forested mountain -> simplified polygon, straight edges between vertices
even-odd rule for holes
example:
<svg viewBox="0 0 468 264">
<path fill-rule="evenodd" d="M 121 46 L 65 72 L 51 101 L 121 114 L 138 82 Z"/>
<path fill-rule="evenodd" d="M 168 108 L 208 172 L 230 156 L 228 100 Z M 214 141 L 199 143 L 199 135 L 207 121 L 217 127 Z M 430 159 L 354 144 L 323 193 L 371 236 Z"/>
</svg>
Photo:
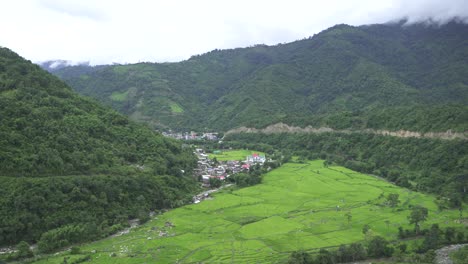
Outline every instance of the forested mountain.
<svg viewBox="0 0 468 264">
<path fill-rule="evenodd" d="M 191 178 L 183 175 L 183 171 L 190 171 L 197 161 L 189 149 L 183 149 L 179 142 L 165 138 L 145 126 L 129 121 L 127 117 L 77 94 L 62 81 L 6 48 L 0 48 L 0 245 L 10 245 L 23 240 L 30 242 L 39 241 L 39 246 L 45 251 L 72 243 L 100 237 L 119 229 L 129 218 L 147 215 L 149 211 L 176 206 L 187 200 L 195 189 L 195 185 Z"/>
<path fill-rule="evenodd" d="M 401 23 L 360 26 L 337 25 L 309 38 L 290 43 L 273 46 L 258 45 L 253 47 L 228 50 L 217 50 L 177 63 L 145 63 L 94 67 L 86 66 L 64 67 L 53 72 L 80 93 L 94 97 L 137 120 L 147 121 L 157 127 L 202 129 L 207 128 L 225 130 L 240 126 L 261 127 L 280 122 L 291 125 L 359 129 L 368 128 L 397 130 L 402 129 L 422 132 L 451 130 L 462 132 L 468 130 L 468 25 L 453 21 L 442 26 L 431 24 L 416 24 L 408 25 Z"/>
</svg>

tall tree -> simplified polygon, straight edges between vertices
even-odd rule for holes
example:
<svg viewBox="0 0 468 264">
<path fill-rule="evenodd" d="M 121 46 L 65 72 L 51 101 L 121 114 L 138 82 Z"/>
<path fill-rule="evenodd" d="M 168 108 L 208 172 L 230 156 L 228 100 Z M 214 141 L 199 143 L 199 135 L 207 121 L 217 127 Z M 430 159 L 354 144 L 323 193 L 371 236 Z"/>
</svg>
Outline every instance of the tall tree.
<svg viewBox="0 0 468 264">
<path fill-rule="evenodd" d="M 390 207 L 396 207 L 400 202 L 399 198 L 399 194 L 394 193 L 390 193 L 389 195 L 388 193 L 387 199 L 386 197 L 387 201 L 387 202 Z"/>
<path fill-rule="evenodd" d="M 410 224 L 414 224 L 415 225 L 414 229 L 417 234 L 419 234 L 420 228 L 420 223 L 425 221 L 427 219 L 428 215 L 428 209 L 424 207 L 417 205 L 418 206 L 413 206 L 413 207 L 409 216 L 408 217 Z"/>
<path fill-rule="evenodd" d="M 422 246 L 422 251 L 426 251 L 430 249 L 434 249 L 438 247 L 441 242 L 441 240 L 440 242 L 442 232 L 439 227 L 438 224 L 433 224 L 430 229 L 428 233 L 425 236 Z"/>
<path fill-rule="evenodd" d="M 351 212 L 348 212 L 345 214 L 348 224 L 349 225 L 352 219 L 352 215 Z"/>
<path fill-rule="evenodd" d="M 369 240 L 368 249 L 368 253 L 370 257 L 377 257 L 375 258 L 382 257 L 389 257 L 391 256 L 393 252 L 393 248 L 389 246 L 389 242 L 382 237 L 380 236 L 375 236 L 370 242 Z"/>
<path fill-rule="evenodd" d="M 312 259 L 309 253 L 306 252 L 301 250 L 302 251 L 296 251 L 292 252 L 288 260 L 288 264 L 310 264 L 312 263 Z"/>
</svg>

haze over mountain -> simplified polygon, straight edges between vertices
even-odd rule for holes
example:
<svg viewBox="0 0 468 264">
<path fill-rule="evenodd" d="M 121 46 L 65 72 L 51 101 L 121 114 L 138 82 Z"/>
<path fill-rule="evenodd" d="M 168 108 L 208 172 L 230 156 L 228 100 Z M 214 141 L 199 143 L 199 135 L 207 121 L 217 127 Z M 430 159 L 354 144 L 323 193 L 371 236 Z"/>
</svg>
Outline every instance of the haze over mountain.
<svg viewBox="0 0 468 264">
<path fill-rule="evenodd" d="M 303 127 L 309 125 L 317 127 L 324 126 L 339 129 L 363 129 L 367 128 L 397 130 L 401 129 L 424 132 L 449 130 L 463 132 L 467 130 L 468 120 L 468 25 L 455 20 L 443 25 L 422 23 L 407 25 L 403 22 L 362 26 L 337 25 L 309 38 L 290 43 L 273 46 L 258 45 L 253 47 L 228 50 L 217 50 L 177 63 L 146 63 L 93 67 L 85 66 L 65 67 L 52 71 L 81 94 L 92 96 L 137 120 L 145 121 L 159 128 L 192 129 L 211 129 L 226 130 L 240 126 L 261 127 L 280 122 Z"/>
<path fill-rule="evenodd" d="M 60 69 L 65 67 L 72 66 L 77 66 L 79 65 L 84 66 L 88 66 L 90 65 L 89 62 L 82 62 L 76 63 L 71 61 L 63 60 L 48 60 L 50 61 L 45 61 L 38 64 L 42 67 L 42 68 L 48 71 L 52 71 Z"/>
</svg>

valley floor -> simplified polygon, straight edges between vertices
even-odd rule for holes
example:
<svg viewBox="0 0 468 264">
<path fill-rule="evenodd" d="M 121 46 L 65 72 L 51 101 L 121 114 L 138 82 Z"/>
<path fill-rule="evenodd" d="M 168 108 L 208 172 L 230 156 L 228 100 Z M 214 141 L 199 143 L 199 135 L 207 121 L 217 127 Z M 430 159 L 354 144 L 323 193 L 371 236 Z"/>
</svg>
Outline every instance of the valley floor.
<svg viewBox="0 0 468 264">
<path fill-rule="evenodd" d="M 153 218 L 149 223 L 134 229 L 128 234 L 80 246 L 82 255 L 71 255 L 64 253 L 44 259 L 36 263 L 62 263 L 65 256 L 70 258 L 68 262 L 86 255 L 91 255 L 91 263 L 225 263 L 283 263 L 292 251 L 301 250 L 313 252 L 321 248 L 329 248 L 364 240 L 362 229 L 365 224 L 370 225 L 373 235 L 380 235 L 388 239 L 396 239 L 397 227 L 411 228 L 408 223 L 409 207 L 414 204 L 429 208 L 429 219 L 423 224 L 423 228 L 429 227 L 432 223 L 438 223 L 441 227 L 462 225 L 457 221 L 458 210 L 439 212 L 432 196 L 415 192 L 401 188 L 374 177 L 355 172 L 343 167 L 324 167 L 322 160 L 303 163 L 287 163 L 265 175 L 262 184 L 242 189 L 225 189 L 215 194 L 213 199 L 175 209 Z M 396 208 L 391 208 L 386 205 L 385 197 L 391 193 L 398 194 L 401 202 Z"/>
</svg>

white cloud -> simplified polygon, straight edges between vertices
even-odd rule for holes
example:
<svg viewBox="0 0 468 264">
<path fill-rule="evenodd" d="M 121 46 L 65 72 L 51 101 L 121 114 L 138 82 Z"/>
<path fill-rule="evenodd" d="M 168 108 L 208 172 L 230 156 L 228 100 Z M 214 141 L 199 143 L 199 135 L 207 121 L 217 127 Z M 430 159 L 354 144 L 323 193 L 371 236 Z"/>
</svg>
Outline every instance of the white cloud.
<svg viewBox="0 0 468 264">
<path fill-rule="evenodd" d="M 462 0 L 382 0 L 378 1 L 368 0 L 347 1 L 343 0 L 309 1 L 293 0 L 285 1 L 243 0 L 233 1 L 211 0 L 176 0 L 168 1 L 134 0 L 130 1 L 116 0 L 31 0 L 15 1 L 2 0 L 0 4 L 0 45 L 8 47 L 30 60 L 39 61 L 54 59 L 63 59 L 75 61 L 90 61 L 94 64 L 118 62 L 159 61 L 176 61 L 215 49 L 242 47 L 257 44 L 272 44 L 288 42 L 310 36 L 335 24 L 344 23 L 355 25 L 386 22 L 408 16 L 410 22 L 431 19 L 441 23 L 455 16 L 468 18 L 468 1 Z"/>
<path fill-rule="evenodd" d="M 86 18 L 94 20 L 99 20 L 103 19 L 104 14 L 103 10 L 106 6 L 100 6 L 95 4 L 91 1 L 73 1 L 51 0 L 39 0 L 38 3 L 41 7 L 48 9 L 59 14 L 72 16 L 80 18 Z M 98 5 L 101 2 L 97 1 Z"/>
</svg>

